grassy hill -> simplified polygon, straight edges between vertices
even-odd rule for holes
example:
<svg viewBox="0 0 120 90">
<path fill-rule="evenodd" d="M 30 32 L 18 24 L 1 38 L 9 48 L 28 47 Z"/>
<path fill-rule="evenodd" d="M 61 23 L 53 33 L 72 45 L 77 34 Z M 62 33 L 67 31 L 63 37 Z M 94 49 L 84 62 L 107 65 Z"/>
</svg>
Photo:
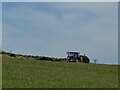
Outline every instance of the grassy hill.
<svg viewBox="0 0 120 90">
<path fill-rule="evenodd" d="M 117 88 L 118 86 L 118 66 L 116 65 L 112 65 L 94 64 L 77 63 L 71 62 L 59 61 L 49 61 L 39 60 L 20 58 L 16 57 L 14 58 L 4 55 L 3 56 L 2 65 L 3 67 L 3 71 L 2 76 L 3 74 L 3 79 L 2 84 L 3 88 Z"/>
</svg>

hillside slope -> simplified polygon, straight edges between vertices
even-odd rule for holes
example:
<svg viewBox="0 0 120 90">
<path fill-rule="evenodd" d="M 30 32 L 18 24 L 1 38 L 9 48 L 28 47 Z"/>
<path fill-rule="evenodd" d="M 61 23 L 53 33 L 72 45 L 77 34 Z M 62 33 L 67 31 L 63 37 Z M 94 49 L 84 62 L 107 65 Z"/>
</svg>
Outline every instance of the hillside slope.
<svg viewBox="0 0 120 90">
<path fill-rule="evenodd" d="M 76 63 L 68 62 L 60 61 L 62 62 L 52 61 L 48 61 L 28 59 L 20 58 L 13 58 L 4 55 L 3 58 L 3 74 L 3 80 L 2 82 L 3 88 L 117 88 L 118 86 L 118 66 L 116 65 L 108 65 L 92 64 Z"/>
</svg>

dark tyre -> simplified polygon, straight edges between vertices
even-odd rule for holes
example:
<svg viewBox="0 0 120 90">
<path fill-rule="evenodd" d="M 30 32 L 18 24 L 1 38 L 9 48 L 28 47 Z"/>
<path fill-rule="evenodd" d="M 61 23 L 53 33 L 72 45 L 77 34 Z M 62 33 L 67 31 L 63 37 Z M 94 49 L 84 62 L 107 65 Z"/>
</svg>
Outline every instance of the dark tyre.
<svg viewBox="0 0 120 90">
<path fill-rule="evenodd" d="M 90 61 L 90 59 L 86 56 L 83 57 L 83 62 L 85 63 L 89 63 Z"/>
</svg>

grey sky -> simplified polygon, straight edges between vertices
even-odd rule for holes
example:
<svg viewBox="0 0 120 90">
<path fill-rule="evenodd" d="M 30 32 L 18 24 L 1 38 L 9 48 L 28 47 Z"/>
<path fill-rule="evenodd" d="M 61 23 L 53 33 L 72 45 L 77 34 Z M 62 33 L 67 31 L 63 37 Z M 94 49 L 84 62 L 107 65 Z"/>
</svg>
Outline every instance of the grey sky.
<svg viewBox="0 0 120 90">
<path fill-rule="evenodd" d="M 42 55 L 49 56 L 62 57 L 66 57 L 66 52 L 69 51 L 78 51 L 83 54 L 87 54 L 92 60 L 97 59 L 98 59 L 100 63 L 117 63 L 118 61 L 118 8 L 117 3 L 67 3 L 63 2 L 65 3 L 3 3 L 3 49 L 17 53 L 26 54 Z"/>
</svg>

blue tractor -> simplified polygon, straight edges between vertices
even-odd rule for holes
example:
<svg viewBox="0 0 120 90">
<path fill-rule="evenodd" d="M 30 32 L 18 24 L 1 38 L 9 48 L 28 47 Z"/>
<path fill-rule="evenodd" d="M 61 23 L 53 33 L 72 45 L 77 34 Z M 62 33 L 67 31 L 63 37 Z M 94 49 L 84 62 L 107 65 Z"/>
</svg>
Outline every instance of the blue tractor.
<svg viewBox="0 0 120 90">
<path fill-rule="evenodd" d="M 67 61 L 73 61 L 80 62 L 89 63 L 90 61 L 90 59 L 85 55 L 80 55 L 80 53 L 78 52 L 67 52 L 68 57 L 67 55 Z"/>
</svg>

